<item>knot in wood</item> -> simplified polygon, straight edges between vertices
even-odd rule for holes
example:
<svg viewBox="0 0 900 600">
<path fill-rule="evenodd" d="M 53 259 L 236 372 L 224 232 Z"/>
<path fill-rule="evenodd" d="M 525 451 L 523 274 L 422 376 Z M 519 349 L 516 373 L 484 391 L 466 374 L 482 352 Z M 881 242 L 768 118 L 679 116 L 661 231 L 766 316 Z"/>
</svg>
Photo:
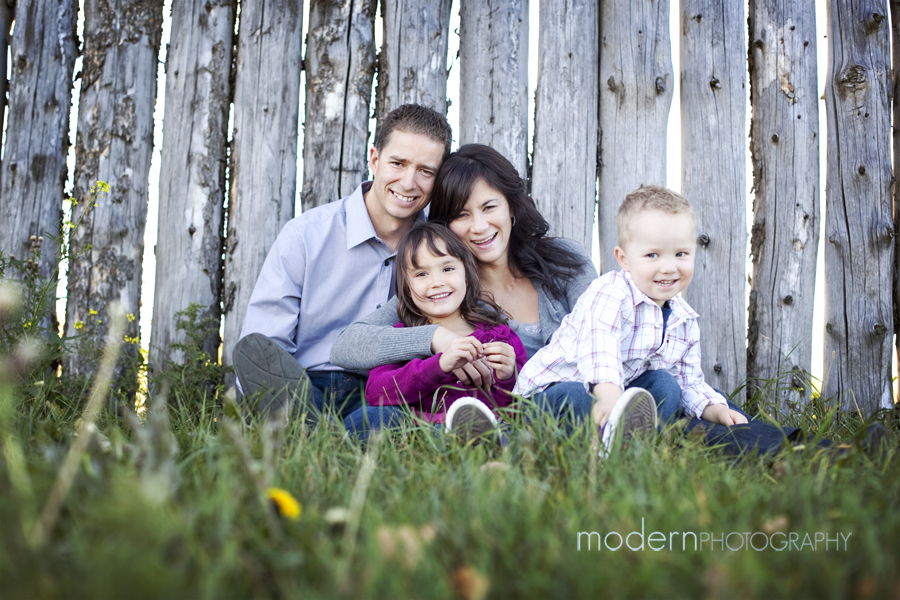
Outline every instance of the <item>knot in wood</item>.
<svg viewBox="0 0 900 600">
<path fill-rule="evenodd" d="M 885 19 L 885 15 L 878 13 L 873 13 L 872 18 L 877 24 L 879 24 Z"/>
<path fill-rule="evenodd" d="M 657 77 L 655 81 L 655 87 L 657 95 L 663 95 L 666 91 L 666 85 L 664 77 Z"/>
<path fill-rule="evenodd" d="M 27 57 L 23 54 L 17 55 L 16 64 L 19 71 L 24 70 L 28 66 L 28 62 Z"/>
<path fill-rule="evenodd" d="M 830 323 L 827 323 L 825 328 L 827 333 L 832 334 L 833 332 L 833 324 L 829 322 Z"/>
<path fill-rule="evenodd" d="M 866 171 L 866 170 L 865 166 L 862 166 L 862 165 L 858 167 L 858 171 L 859 175 L 865 175 Z"/>
<path fill-rule="evenodd" d="M 712 78 L 710 81 L 710 87 L 713 89 L 720 89 L 723 87 L 722 86 L 720 82 L 717 78 Z"/>
<path fill-rule="evenodd" d="M 852 65 L 844 70 L 838 78 L 838 88 L 841 93 L 846 94 L 854 94 L 864 91 L 867 87 L 867 73 L 865 68 L 860 65 Z"/>
<path fill-rule="evenodd" d="M 873 326 L 873 333 L 877 336 L 883 336 L 887 331 L 886 326 L 879 322 L 876 322 Z"/>
<path fill-rule="evenodd" d="M 703 247 L 707 247 L 710 242 L 710 238 L 708 234 L 704 232 L 701 232 L 697 239 L 698 244 Z"/>
<path fill-rule="evenodd" d="M 716 363 L 713 368 L 713 370 L 717 373 L 721 373 L 723 369 L 723 367 L 720 363 Z"/>
<path fill-rule="evenodd" d="M 777 134 L 773 134 L 771 138 L 771 140 L 773 143 L 777 143 L 779 142 L 779 138 Z"/>
<path fill-rule="evenodd" d="M 792 305 L 793 301 L 792 295 L 788 294 L 790 295 L 786 295 L 783 299 L 783 303 L 786 305 Z"/>
<path fill-rule="evenodd" d="M 607 85 L 610 91 L 615 92 L 617 88 L 617 84 L 615 80 L 614 76 L 611 75 L 608 79 L 607 81 Z"/>
<path fill-rule="evenodd" d="M 194 225 L 190 225 L 188 231 L 190 235 L 193 235 L 196 231 L 196 229 Z"/>
</svg>

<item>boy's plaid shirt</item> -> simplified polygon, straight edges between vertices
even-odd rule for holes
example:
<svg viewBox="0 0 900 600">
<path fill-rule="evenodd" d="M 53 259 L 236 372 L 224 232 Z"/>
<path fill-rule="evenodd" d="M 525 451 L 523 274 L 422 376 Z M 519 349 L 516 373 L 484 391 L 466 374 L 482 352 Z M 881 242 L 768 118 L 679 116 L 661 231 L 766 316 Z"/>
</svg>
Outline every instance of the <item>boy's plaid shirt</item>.
<svg viewBox="0 0 900 600">
<path fill-rule="evenodd" d="M 698 315 L 679 294 L 669 302 L 672 312 L 669 317 L 663 341 L 663 317 L 661 308 L 638 289 L 627 272 L 609 272 L 593 282 L 577 302 L 570 314 L 565 317 L 548 345 L 538 351 L 522 368 L 513 394 L 529 397 L 556 382 L 581 381 L 589 391 L 591 384 L 610 382 L 622 388 L 648 370 L 665 370 L 672 374 L 682 389 L 682 405 L 686 414 L 700 416 L 708 404 L 725 404 L 725 399 L 706 383 L 701 369 L 700 356 Z"/>
</svg>

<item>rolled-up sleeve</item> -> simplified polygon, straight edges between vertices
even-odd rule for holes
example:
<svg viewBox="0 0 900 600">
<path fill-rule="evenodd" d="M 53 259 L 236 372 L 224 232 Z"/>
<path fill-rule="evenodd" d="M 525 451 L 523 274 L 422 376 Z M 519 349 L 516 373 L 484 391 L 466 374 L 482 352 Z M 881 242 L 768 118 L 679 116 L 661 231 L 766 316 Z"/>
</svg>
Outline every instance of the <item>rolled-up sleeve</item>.
<svg viewBox="0 0 900 600">
<path fill-rule="evenodd" d="M 700 342 L 700 331 L 696 320 L 692 319 L 689 323 L 687 332 L 688 348 L 683 357 L 675 376 L 683 391 L 682 398 L 683 408 L 686 414 L 690 414 L 700 418 L 705 408 L 712 404 L 726 404 L 725 398 L 716 392 L 705 380 L 701 367 Z"/>
</svg>

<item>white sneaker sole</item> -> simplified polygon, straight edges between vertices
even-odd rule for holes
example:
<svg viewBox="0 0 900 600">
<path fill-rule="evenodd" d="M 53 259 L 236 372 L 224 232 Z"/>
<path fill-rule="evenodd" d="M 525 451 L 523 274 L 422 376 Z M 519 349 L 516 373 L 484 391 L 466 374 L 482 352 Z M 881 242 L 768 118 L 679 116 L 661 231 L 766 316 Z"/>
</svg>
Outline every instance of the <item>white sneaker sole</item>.
<svg viewBox="0 0 900 600">
<path fill-rule="evenodd" d="M 461 434 L 467 441 L 478 438 L 498 427 L 498 421 L 488 407 L 481 401 L 472 397 L 465 397 L 455 401 L 447 412 L 445 418 L 445 429 L 447 433 Z"/>
<path fill-rule="evenodd" d="M 642 388 L 632 388 L 625 391 L 615 403 L 603 432 L 599 454 L 601 458 L 607 456 L 612 450 L 618 435 L 621 443 L 630 441 L 638 431 L 651 431 L 655 433 L 657 426 L 657 409 L 656 404 L 651 394 Z"/>
</svg>

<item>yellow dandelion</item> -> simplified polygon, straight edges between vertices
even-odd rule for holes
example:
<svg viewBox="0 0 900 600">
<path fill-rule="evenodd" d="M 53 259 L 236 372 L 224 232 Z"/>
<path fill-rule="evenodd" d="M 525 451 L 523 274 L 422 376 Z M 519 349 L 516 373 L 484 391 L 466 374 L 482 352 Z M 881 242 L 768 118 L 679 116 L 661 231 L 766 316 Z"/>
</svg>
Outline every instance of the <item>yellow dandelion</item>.
<svg viewBox="0 0 900 600">
<path fill-rule="evenodd" d="M 278 514 L 292 520 L 299 520 L 302 511 L 302 507 L 298 501 L 287 491 L 283 489 L 275 487 L 269 487 L 266 492 L 266 496 L 273 504 Z"/>
</svg>

